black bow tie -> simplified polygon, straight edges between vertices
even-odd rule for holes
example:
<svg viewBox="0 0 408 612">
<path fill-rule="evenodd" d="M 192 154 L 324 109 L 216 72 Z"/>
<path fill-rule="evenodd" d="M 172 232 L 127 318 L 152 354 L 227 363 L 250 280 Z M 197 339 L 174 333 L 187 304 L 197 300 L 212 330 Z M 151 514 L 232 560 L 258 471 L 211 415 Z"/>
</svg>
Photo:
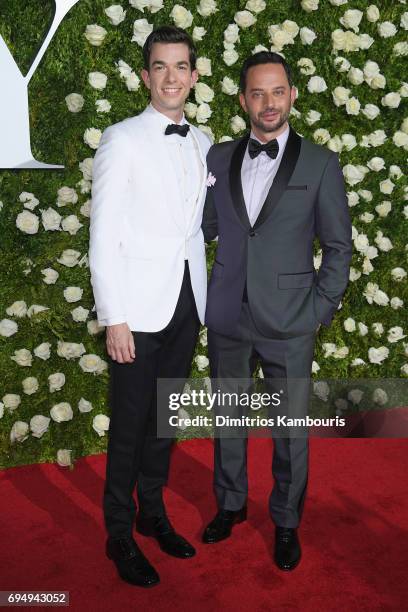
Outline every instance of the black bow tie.
<svg viewBox="0 0 408 612">
<path fill-rule="evenodd" d="M 262 144 L 257 140 L 250 138 L 248 145 L 248 152 L 252 160 L 255 158 L 264 150 L 270 158 L 274 159 L 277 157 L 279 150 L 279 145 L 277 139 L 274 139 L 264 144 Z"/>
<path fill-rule="evenodd" d="M 189 124 L 186 124 L 180 125 L 173 123 L 175 124 L 170 124 L 166 127 L 165 134 L 166 135 L 176 134 L 183 137 L 186 137 L 190 127 Z"/>
</svg>

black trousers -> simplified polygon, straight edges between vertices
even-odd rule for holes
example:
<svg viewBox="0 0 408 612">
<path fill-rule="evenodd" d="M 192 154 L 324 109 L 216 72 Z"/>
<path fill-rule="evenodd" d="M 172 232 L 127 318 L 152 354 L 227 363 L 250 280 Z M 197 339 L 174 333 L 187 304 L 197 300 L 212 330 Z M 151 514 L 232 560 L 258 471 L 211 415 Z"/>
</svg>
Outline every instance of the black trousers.
<svg viewBox="0 0 408 612">
<path fill-rule="evenodd" d="M 208 329 L 208 344 L 210 360 L 211 376 L 227 388 L 231 379 L 250 379 L 258 361 L 260 361 L 265 378 L 277 380 L 291 397 L 295 398 L 296 416 L 306 416 L 308 405 L 309 383 L 315 343 L 315 333 L 287 339 L 277 339 L 265 337 L 256 329 L 247 303 L 243 303 L 239 323 L 234 337 L 227 337 Z M 297 528 L 302 514 L 308 479 L 308 437 L 293 437 L 289 438 L 275 436 L 274 441 L 274 451 L 272 469 L 275 483 L 269 498 L 269 515 L 277 526 Z M 219 509 L 238 510 L 246 504 L 248 493 L 247 462 L 247 437 L 242 436 L 237 438 L 219 437 L 214 440 L 214 489 Z M 264 470 L 266 465 L 260 465 L 258 470 Z M 230 391 L 237 391 L 234 385 Z"/>
<path fill-rule="evenodd" d="M 104 519 L 108 534 L 112 537 L 131 536 L 136 511 L 136 504 L 133 495 L 136 484 L 140 512 L 146 516 L 161 516 L 165 514 L 162 493 L 163 485 L 167 484 L 172 438 L 157 438 L 157 378 L 178 379 L 176 392 L 181 392 L 184 385 L 183 379 L 188 378 L 200 325 L 191 284 L 188 264 L 186 260 L 183 280 L 177 304 L 172 319 L 164 329 L 158 332 L 133 332 L 135 343 L 136 357 L 133 363 L 121 364 L 109 358 L 110 376 L 110 401 L 111 413 L 108 440 L 106 478 L 103 500 Z"/>
</svg>

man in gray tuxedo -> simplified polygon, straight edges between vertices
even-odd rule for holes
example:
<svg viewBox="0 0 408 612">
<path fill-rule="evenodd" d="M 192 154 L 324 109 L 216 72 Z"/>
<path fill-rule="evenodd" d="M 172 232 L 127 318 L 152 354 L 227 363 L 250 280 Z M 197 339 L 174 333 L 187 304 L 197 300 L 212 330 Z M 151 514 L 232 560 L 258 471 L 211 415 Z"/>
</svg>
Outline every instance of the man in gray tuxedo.
<svg viewBox="0 0 408 612">
<path fill-rule="evenodd" d="M 213 145 L 208 152 L 209 184 L 202 228 L 207 242 L 218 236 L 217 251 L 209 285 L 206 314 L 211 374 L 213 379 L 249 378 L 259 361 L 266 378 L 291 381 L 303 415 L 307 414 L 309 382 L 316 334 L 321 323 L 329 326 L 347 286 L 352 249 L 351 228 L 343 176 L 337 154 L 298 135 L 288 123 L 289 114 L 296 97 L 290 67 L 279 54 L 261 51 L 248 58 L 242 67 L 240 83 L 240 104 L 250 119 L 251 133 L 237 140 Z M 301 551 L 297 530 L 303 509 L 308 475 L 308 438 L 276 436 L 274 442 L 272 470 L 275 482 L 269 501 L 269 510 L 275 526 L 275 562 L 280 569 L 291 570 L 299 563 Z M 248 486 L 246 464 L 247 438 L 216 437 L 215 442 L 214 488 L 219 511 L 204 531 L 203 542 L 216 543 L 230 536 L 233 525 L 246 519 Z M 322 262 L 317 275 L 313 263 L 313 241 L 317 236 L 322 249 Z"/>
</svg>

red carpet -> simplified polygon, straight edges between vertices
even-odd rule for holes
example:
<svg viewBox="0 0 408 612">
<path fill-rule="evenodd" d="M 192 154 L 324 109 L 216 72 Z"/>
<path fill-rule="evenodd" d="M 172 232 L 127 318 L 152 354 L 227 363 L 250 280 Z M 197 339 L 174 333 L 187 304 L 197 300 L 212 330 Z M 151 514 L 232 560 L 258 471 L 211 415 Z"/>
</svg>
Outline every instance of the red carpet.
<svg viewBox="0 0 408 612">
<path fill-rule="evenodd" d="M 191 610 L 307 610 L 336 611 L 342 609 L 363 611 L 407 609 L 408 591 L 406 572 L 408 561 L 407 517 L 408 513 L 407 440 L 375 439 L 312 439 L 309 488 L 300 533 L 304 559 L 293 573 L 281 573 L 273 564 L 273 528 L 267 512 L 267 496 L 271 486 L 271 440 L 250 440 L 249 456 L 250 492 L 248 522 L 235 527 L 232 539 L 208 547 L 200 543 L 201 531 L 216 509 L 211 489 L 212 471 L 212 443 L 207 440 L 195 440 L 179 444 L 173 455 L 171 480 L 167 492 L 167 505 L 170 517 L 179 529 L 197 547 L 197 556 L 190 560 L 177 560 L 166 556 L 152 540 L 139 536 L 140 545 L 161 574 L 161 584 L 148 591 L 124 583 L 117 577 L 115 567 L 104 555 L 105 536 L 101 508 L 105 462 L 105 455 L 92 456 L 78 461 L 73 472 L 55 465 L 46 464 L 8 469 L 0 474 L 1 521 L 0 526 L 1 556 L 0 590 L 65 590 L 70 592 L 71 610 L 133 610 L 147 606 L 154 611 Z"/>
</svg>

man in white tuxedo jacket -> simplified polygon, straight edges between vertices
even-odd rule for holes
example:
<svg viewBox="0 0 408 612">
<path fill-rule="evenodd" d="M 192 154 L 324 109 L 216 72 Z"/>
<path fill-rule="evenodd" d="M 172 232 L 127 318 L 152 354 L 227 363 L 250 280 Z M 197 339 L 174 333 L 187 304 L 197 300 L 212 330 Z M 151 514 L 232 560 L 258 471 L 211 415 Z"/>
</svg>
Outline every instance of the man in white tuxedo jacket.
<svg viewBox="0 0 408 612">
<path fill-rule="evenodd" d="M 183 30 L 172 26 L 164 26 L 152 31 L 143 48 L 144 64 L 142 77 L 151 95 L 151 103 L 142 113 L 107 128 L 102 137 L 94 162 L 89 256 L 91 276 L 98 322 L 105 326 L 110 370 L 110 403 L 111 411 L 103 508 L 108 536 L 106 550 L 108 557 L 113 560 L 122 579 L 138 586 L 151 586 L 159 582 L 159 575 L 143 555 L 132 535 L 135 518 L 137 531 L 156 538 L 162 550 L 181 559 L 195 555 L 194 548 L 176 532 L 167 517 L 161 492 L 167 480 L 172 439 L 157 438 L 156 389 L 157 379 L 185 379 L 189 374 L 200 325 L 204 319 L 207 279 L 204 242 L 201 225 L 207 178 L 206 155 L 211 143 L 206 135 L 186 121 L 183 112 L 185 101 L 197 79 L 194 43 Z M 137 484 L 138 514 L 133 496 Z"/>
</svg>

